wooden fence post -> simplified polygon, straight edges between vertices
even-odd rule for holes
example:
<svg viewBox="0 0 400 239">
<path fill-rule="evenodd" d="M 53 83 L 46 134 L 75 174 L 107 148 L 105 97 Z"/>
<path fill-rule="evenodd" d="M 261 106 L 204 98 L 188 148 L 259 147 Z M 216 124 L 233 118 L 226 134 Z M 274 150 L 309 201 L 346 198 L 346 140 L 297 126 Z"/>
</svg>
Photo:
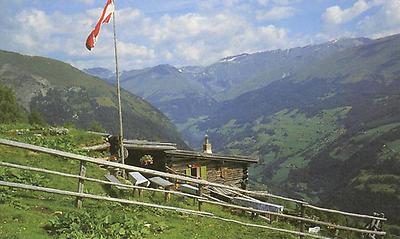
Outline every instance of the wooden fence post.
<svg viewBox="0 0 400 239">
<path fill-rule="evenodd" d="M 171 196 L 170 197 L 170 192 L 165 192 L 164 195 L 164 201 L 167 202 L 169 201 Z M 169 188 L 166 190 L 171 190 Z"/>
<path fill-rule="evenodd" d="M 301 218 L 304 218 L 305 216 L 305 210 L 306 208 L 304 204 L 302 202 L 300 205 L 300 214 Z M 304 232 L 305 228 L 305 226 L 304 221 L 300 221 L 300 232 Z M 300 238 L 304 238 L 304 236 L 300 236 Z"/>
<path fill-rule="evenodd" d="M 341 232 L 337 229 L 335 230 L 334 239 L 338 239 L 339 237 L 339 232 Z"/>
<path fill-rule="evenodd" d="M 198 196 L 201 197 L 202 197 L 203 191 L 203 185 L 199 185 Z M 198 201 L 198 211 L 201 211 L 202 209 L 202 202 L 200 200 L 196 200 Z"/>
<path fill-rule="evenodd" d="M 83 161 L 80 161 L 80 171 L 79 176 L 84 177 L 85 177 L 86 173 L 86 168 L 85 164 L 87 164 Z M 83 193 L 84 191 L 84 181 L 83 179 L 79 179 L 78 182 L 78 193 Z M 76 200 L 76 206 L 78 209 L 82 208 L 82 203 L 83 199 L 81 197 L 77 197 Z"/>
</svg>

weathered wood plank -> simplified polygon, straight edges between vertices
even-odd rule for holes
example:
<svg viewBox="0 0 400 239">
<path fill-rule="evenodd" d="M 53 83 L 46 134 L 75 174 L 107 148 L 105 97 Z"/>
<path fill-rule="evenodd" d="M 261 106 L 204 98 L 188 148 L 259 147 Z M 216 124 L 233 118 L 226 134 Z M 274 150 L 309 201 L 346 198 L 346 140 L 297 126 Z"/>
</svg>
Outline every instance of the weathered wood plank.
<svg viewBox="0 0 400 239">
<path fill-rule="evenodd" d="M 370 219 L 374 219 L 378 220 L 387 221 L 387 218 L 378 217 L 366 215 L 359 214 L 347 212 L 336 210 L 319 207 L 308 204 L 304 206 L 305 207 L 319 211 L 327 212 L 332 213 L 340 214 L 342 215 L 356 217 Z"/>
<path fill-rule="evenodd" d="M 82 178 L 79 178 L 78 183 L 78 193 L 83 193 L 84 191 L 84 181 L 83 177 L 85 177 L 86 173 L 86 171 L 85 162 L 81 161 L 80 164 L 80 171 L 79 176 Z M 82 208 L 82 205 L 83 201 L 81 197 L 77 197 L 76 202 L 76 206 L 78 209 Z"/>
</svg>

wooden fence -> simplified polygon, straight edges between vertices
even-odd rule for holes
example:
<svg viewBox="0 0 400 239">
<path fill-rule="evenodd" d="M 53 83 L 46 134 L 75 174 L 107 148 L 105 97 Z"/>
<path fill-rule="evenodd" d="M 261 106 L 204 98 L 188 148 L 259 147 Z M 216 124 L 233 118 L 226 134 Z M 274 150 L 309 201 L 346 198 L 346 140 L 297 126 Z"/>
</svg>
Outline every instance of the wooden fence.
<svg viewBox="0 0 400 239">
<path fill-rule="evenodd" d="M 76 197 L 76 206 L 81 208 L 84 198 L 117 202 L 128 204 L 139 205 L 177 211 L 183 213 L 192 214 L 204 217 L 210 217 L 219 220 L 231 222 L 250 227 L 255 227 L 297 235 L 301 237 L 307 236 L 313 238 L 328 238 L 316 234 L 304 233 L 306 223 L 310 225 L 317 225 L 336 230 L 336 238 L 338 238 L 339 231 L 345 231 L 374 236 L 383 236 L 387 234 L 384 231 L 338 225 L 331 222 L 323 221 L 311 218 L 312 215 L 306 215 L 306 209 L 310 209 L 326 213 L 333 213 L 348 217 L 378 221 L 382 223 L 387 220 L 386 218 L 352 213 L 318 207 L 309 204 L 303 201 L 271 194 L 266 192 L 251 191 L 194 178 L 127 165 L 101 160 L 90 157 L 75 154 L 14 141 L 4 139 L 0 139 L 0 145 L 10 146 L 80 161 L 80 174 L 76 175 L 38 168 L 8 163 L 4 162 L 0 162 L 0 166 L 20 169 L 61 176 L 70 178 L 74 178 L 78 180 L 78 192 L 74 192 L 62 190 L 8 182 L 0 181 L 0 186 L 4 186 L 58 194 L 72 196 Z M 178 183 L 191 183 L 197 185 L 199 189 L 198 195 L 194 195 L 177 191 L 157 189 L 112 182 L 86 177 L 86 164 L 88 163 L 116 168 L 128 171 L 134 171 L 150 175 L 158 176 L 173 180 Z M 198 211 L 181 208 L 116 198 L 106 197 L 84 193 L 84 181 L 87 181 L 126 188 L 171 194 L 191 198 L 197 201 L 198 205 Z M 280 200 L 280 201 L 297 205 L 299 211 L 294 215 L 286 213 L 278 213 L 259 210 L 248 207 L 239 206 L 219 201 L 202 192 L 209 187 L 218 188 L 228 190 L 238 195 L 253 196 L 259 198 Z M 211 213 L 202 210 L 202 204 L 210 204 L 243 211 L 257 215 L 263 218 L 280 218 L 284 220 L 290 220 L 299 224 L 299 231 L 288 230 L 264 225 L 247 223 L 219 217 Z"/>
</svg>

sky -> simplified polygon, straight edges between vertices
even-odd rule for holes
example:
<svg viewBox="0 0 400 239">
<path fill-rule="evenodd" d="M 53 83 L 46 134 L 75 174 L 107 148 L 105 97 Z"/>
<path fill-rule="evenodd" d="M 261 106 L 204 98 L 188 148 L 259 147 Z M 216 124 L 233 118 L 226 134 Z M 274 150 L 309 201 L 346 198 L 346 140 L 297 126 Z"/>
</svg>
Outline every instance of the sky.
<svg viewBox="0 0 400 239">
<path fill-rule="evenodd" d="M 377 38 L 400 33 L 400 0 L 238 0 L 116 0 L 116 26 L 120 67 L 124 70 L 137 69 L 162 64 L 170 64 L 175 66 L 200 65 L 208 65 L 222 58 L 239 54 L 278 49 L 283 49 L 321 43 L 330 40 L 347 37 L 362 37 Z M 112 70 L 114 63 L 114 54 L 112 38 L 112 24 L 103 25 L 96 47 L 90 52 L 85 48 L 85 41 L 100 16 L 106 0 L 0 0 L 1 13 L 0 18 L 0 49 L 18 52 L 24 54 L 46 56 L 67 62 L 79 68 L 105 67 Z"/>
</svg>

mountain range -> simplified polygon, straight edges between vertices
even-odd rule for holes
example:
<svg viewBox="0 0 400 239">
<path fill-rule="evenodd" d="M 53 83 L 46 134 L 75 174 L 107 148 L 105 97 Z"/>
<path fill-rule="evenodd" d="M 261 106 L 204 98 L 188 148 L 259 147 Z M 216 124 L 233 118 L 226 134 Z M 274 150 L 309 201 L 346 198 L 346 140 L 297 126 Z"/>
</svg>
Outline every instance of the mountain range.
<svg viewBox="0 0 400 239">
<path fill-rule="evenodd" d="M 209 66 L 174 67 L 169 65 L 163 65 L 125 72 L 121 75 L 122 85 L 125 89 L 146 99 L 163 112 L 177 125 L 187 142 L 193 146 L 198 146 L 205 133 L 209 135 L 216 151 L 237 154 L 248 154 L 260 157 L 260 163 L 251 169 L 252 187 L 257 188 L 267 186 L 270 190 L 299 198 L 304 198 L 320 204 L 363 213 L 384 212 L 394 224 L 400 224 L 400 162 L 399 158 L 400 146 L 400 34 L 378 39 L 359 38 L 334 40 L 326 43 L 284 50 L 278 50 L 227 57 Z"/>
</svg>

